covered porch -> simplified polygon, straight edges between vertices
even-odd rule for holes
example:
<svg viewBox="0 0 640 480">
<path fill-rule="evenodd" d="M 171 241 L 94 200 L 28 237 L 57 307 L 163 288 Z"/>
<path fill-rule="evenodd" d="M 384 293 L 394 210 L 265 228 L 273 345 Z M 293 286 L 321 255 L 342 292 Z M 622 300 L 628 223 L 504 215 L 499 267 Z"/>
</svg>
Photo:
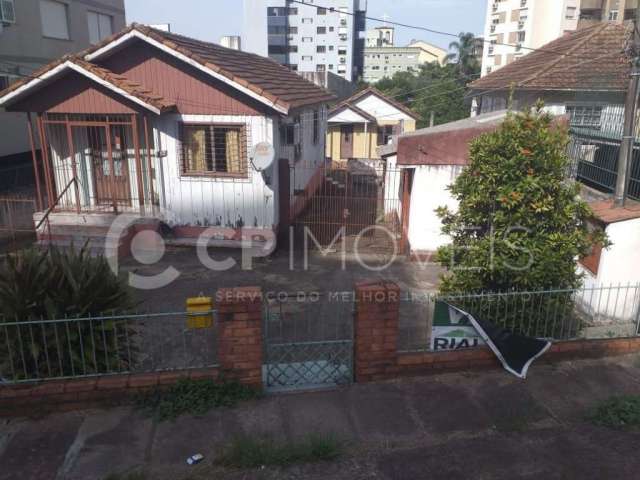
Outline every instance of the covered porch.
<svg viewBox="0 0 640 480">
<path fill-rule="evenodd" d="M 42 113 L 37 115 L 34 133 L 32 122 L 28 122 L 32 137 L 37 137 L 41 147 L 42 167 L 38 168 L 36 146 L 32 141 L 38 209 L 48 216 L 51 212 L 100 213 L 116 214 L 129 212 L 144 215 L 153 215 L 159 204 L 158 186 L 155 176 L 155 152 L 152 129 L 148 116 L 138 113 L 127 114 L 73 113 Z"/>
</svg>

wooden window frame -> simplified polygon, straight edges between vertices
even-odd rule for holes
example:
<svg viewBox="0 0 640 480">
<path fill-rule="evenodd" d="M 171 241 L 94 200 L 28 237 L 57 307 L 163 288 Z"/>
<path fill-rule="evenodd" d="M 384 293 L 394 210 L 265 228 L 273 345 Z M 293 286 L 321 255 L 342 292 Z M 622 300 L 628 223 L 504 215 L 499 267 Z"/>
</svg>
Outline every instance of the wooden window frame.
<svg viewBox="0 0 640 480">
<path fill-rule="evenodd" d="M 247 146 L 247 125 L 244 123 L 235 123 L 225 122 L 221 123 L 215 122 L 195 122 L 179 122 L 179 135 L 178 144 L 179 164 L 180 178 L 214 178 L 249 179 L 249 168 Z M 243 171 L 238 173 L 230 172 L 204 171 L 200 172 L 196 171 L 191 171 L 187 172 L 185 163 L 186 155 L 185 156 L 184 133 L 185 127 L 202 127 L 237 128 L 240 132 L 240 160 Z"/>
</svg>

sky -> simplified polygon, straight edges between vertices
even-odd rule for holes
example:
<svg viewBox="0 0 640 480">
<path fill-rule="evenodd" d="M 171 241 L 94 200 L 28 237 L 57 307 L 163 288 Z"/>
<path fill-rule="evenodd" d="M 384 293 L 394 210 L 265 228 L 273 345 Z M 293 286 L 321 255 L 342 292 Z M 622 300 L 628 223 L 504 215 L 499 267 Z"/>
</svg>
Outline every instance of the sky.
<svg viewBox="0 0 640 480">
<path fill-rule="evenodd" d="M 145 0 L 125 0 L 127 19 L 127 23 L 136 22 L 151 24 L 160 23 L 171 23 L 171 31 L 208 41 L 218 42 L 222 35 L 242 35 L 242 0 Z M 456 34 L 463 31 L 469 31 L 480 35 L 483 31 L 487 0 L 368 0 L 367 15 L 380 18 L 384 15 L 388 16 L 390 21 L 422 26 Z M 405 45 L 413 39 L 421 39 L 446 49 L 454 38 L 402 27 L 396 27 L 396 45 Z M 367 28 L 372 28 L 381 24 L 367 20 Z M 320 1 L 315 2 L 321 6 Z"/>
</svg>

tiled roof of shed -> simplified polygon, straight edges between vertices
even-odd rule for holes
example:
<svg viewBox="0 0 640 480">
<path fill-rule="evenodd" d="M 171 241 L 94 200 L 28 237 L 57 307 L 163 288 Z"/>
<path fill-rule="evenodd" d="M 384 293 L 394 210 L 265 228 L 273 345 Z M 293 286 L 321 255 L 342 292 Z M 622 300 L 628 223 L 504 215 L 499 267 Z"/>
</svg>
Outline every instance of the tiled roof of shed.
<svg viewBox="0 0 640 480">
<path fill-rule="evenodd" d="M 633 28 L 630 23 L 620 24 L 604 22 L 565 35 L 497 70 L 469 84 L 472 90 L 509 89 L 512 85 L 518 90 L 558 90 L 581 91 L 626 91 L 630 72 L 630 59 L 626 52 Z"/>
</svg>

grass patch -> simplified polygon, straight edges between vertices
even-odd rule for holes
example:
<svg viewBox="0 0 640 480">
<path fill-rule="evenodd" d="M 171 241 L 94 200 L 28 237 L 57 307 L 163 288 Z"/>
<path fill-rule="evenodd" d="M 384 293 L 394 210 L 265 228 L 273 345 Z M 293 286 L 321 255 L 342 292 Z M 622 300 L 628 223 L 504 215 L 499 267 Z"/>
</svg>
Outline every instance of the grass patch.
<svg viewBox="0 0 640 480">
<path fill-rule="evenodd" d="M 636 427 L 640 426 L 640 396 L 634 395 L 626 395 L 613 397 L 603 402 L 594 409 L 589 416 L 590 421 L 597 425 L 615 428 L 623 428 Z"/>
<path fill-rule="evenodd" d="M 344 444 L 332 435 L 310 435 L 305 438 L 295 442 L 278 442 L 268 438 L 237 437 L 227 446 L 216 460 L 218 464 L 229 467 L 242 468 L 254 468 L 264 466 L 288 466 L 294 464 L 334 460 L 343 454 Z"/>
<path fill-rule="evenodd" d="M 259 394 L 255 389 L 241 384 L 239 382 L 222 380 L 217 382 L 209 379 L 192 380 L 188 379 L 182 379 L 167 389 L 157 389 L 138 398 L 137 406 L 148 415 L 160 421 L 173 420 L 184 414 L 203 415 L 213 408 L 220 407 L 232 407 L 240 402 L 258 398 Z"/>
</svg>

